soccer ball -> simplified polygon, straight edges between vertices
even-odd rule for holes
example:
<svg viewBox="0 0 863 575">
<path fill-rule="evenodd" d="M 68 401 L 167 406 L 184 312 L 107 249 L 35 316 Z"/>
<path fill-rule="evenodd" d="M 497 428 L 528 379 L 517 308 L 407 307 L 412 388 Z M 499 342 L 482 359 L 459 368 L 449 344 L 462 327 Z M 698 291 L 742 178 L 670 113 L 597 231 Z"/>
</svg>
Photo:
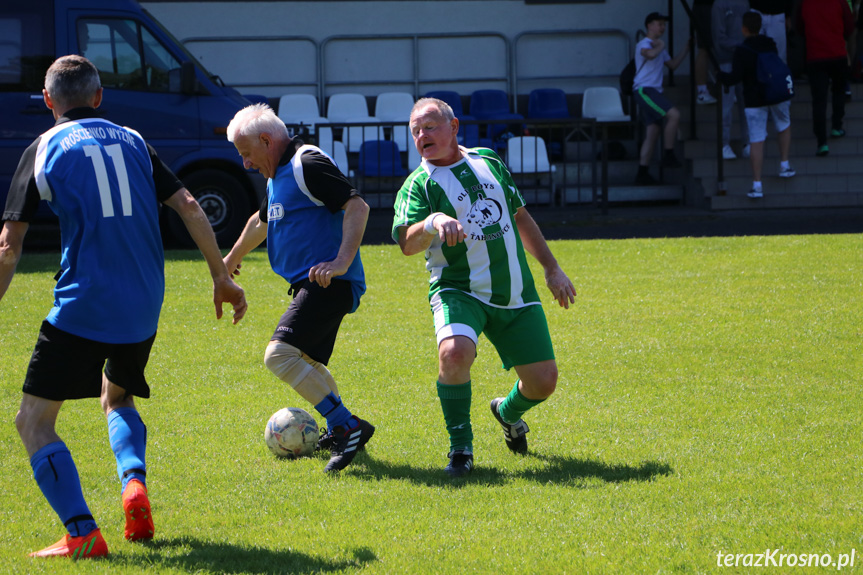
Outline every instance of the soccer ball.
<svg viewBox="0 0 863 575">
<path fill-rule="evenodd" d="M 268 447 L 277 457 L 297 458 L 310 455 L 315 449 L 318 439 L 318 428 L 315 419 L 303 409 L 291 407 L 282 409 L 273 414 L 267 423 L 264 434 L 265 441 Z"/>
</svg>

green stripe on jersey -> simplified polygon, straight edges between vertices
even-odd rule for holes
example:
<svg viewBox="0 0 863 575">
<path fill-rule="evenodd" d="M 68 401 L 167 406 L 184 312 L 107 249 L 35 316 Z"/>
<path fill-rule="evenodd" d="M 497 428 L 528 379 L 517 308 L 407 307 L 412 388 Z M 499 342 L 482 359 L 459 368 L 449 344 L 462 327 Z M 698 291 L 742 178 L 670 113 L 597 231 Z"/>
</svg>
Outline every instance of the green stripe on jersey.
<svg viewBox="0 0 863 575">
<path fill-rule="evenodd" d="M 468 236 L 464 242 L 451 247 L 435 239 L 427 253 L 427 267 L 430 272 L 430 296 L 442 289 L 455 289 L 468 293 L 493 306 L 515 308 L 539 301 L 513 215 L 525 202 L 515 185 L 508 170 L 493 151 L 487 149 L 463 150 L 467 158 L 451 166 L 441 167 L 424 164 L 407 179 L 397 195 L 393 228 L 394 237 L 398 236 L 398 227 L 420 222 L 432 212 L 441 212 L 459 220 Z"/>
</svg>

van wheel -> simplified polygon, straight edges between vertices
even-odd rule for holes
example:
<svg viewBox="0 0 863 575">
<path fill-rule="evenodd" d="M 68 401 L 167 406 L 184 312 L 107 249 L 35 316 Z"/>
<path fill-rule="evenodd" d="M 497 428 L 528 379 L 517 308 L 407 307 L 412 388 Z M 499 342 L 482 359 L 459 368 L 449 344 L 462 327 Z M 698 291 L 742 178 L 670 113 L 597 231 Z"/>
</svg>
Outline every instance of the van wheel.
<svg viewBox="0 0 863 575">
<path fill-rule="evenodd" d="M 241 233 L 252 211 L 248 196 L 243 184 L 230 174 L 220 171 L 211 169 L 190 173 L 182 179 L 187 188 L 200 204 L 212 227 L 220 248 L 230 248 Z M 181 247 L 194 248 L 195 245 L 182 220 L 173 210 L 168 209 L 168 225 L 171 236 Z"/>
</svg>

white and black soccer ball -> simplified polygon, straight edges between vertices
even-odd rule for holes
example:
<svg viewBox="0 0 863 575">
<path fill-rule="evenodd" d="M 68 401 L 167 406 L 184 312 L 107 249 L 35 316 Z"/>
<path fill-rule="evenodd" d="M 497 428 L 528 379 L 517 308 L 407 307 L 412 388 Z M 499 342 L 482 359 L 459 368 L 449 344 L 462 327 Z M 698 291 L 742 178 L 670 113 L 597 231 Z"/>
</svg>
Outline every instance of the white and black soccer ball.
<svg viewBox="0 0 863 575">
<path fill-rule="evenodd" d="M 307 412 L 300 408 L 291 407 L 282 409 L 273 414 L 267 423 L 264 435 L 265 441 L 268 447 L 275 455 L 280 457 L 295 458 L 307 456 L 314 452 L 318 439 L 318 429 L 315 419 Z"/>
</svg>

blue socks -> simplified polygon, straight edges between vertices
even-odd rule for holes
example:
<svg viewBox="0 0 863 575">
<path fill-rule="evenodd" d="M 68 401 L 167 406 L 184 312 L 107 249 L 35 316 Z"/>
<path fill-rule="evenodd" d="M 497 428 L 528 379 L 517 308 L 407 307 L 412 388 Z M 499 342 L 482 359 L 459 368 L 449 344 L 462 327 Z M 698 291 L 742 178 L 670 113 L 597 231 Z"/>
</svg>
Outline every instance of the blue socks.
<svg viewBox="0 0 863 575">
<path fill-rule="evenodd" d="M 334 428 L 340 426 L 347 430 L 356 426 L 359 422 L 343 404 L 340 399 L 335 394 L 331 392 L 318 404 L 314 406 L 318 413 L 326 419 L 328 429 L 332 430 Z"/>
<path fill-rule="evenodd" d="M 131 407 L 126 407 L 113 410 L 107 417 L 110 444 L 115 455 L 117 463 L 117 471 L 122 483 L 121 488 L 121 494 L 131 479 L 137 479 L 146 486 L 146 475 L 145 456 L 147 433 L 146 427 L 135 408 Z"/>
<path fill-rule="evenodd" d="M 77 537 L 86 535 L 96 529 L 97 525 L 84 499 L 78 473 L 70 452 L 62 440 L 47 445 L 36 452 L 30 460 L 36 482 L 51 506 L 58 515 L 71 536 Z"/>
</svg>

